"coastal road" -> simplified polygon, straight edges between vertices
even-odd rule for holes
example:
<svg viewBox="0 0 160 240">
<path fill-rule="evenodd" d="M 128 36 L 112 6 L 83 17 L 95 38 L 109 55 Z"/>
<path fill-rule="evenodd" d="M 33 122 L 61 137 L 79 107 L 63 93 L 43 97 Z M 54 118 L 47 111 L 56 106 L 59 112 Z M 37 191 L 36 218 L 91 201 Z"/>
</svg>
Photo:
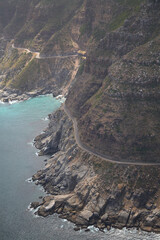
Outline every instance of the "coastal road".
<svg viewBox="0 0 160 240">
<path fill-rule="evenodd" d="M 73 123 L 75 139 L 78 146 L 83 150 L 94 156 L 99 157 L 107 162 L 119 164 L 128 165 L 146 166 L 160 166 L 160 163 L 146 162 L 148 163 L 140 162 L 120 161 L 116 160 L 110 159 L 106 155 L 94 150 L 87 146 L 80 140 L 79 133 L 78 129 L 77 122 L 76 118 L 72 117 L 71 113 L 70 112 L 67 108 L 65 104 L 65 102 L 63 106 L 65 112 L 72 121 Z M 34 54 L 35 58 L 40 59 L 44 59 L 61 58 L 76 57 L 80 55 L 78 54 L 73 54 L 62 56 L 64 55 L 48 56 L 40 56 L 40 52 L 34 52 L 26 48 L 22 48 L 16 47 L 12 43 L 12 48 L 14 48 L 20 51 L 24 51 L 25 52 Z"/>
<path fill-rule="evenodd" d="M 65 112 L 69 118 L 70 119 L 71 119 L 73 123 L 75 139 L 78 146 L 83 150 L 90 154 L 100 158 L 104 160 L 109 163 L 111 163 L 123 165 L 127 165 L 142 166 L 160 166 L 160 163 L 154 163 L 146 162 L 148 163 L 141 162 L 137 162 L 121 161 L 110 159 L 106 155 L 101 153 L 97 151 L 92 149 L 84 144 L 80 139 L 79 134 L 77 123 L 76 117 L 75 119 L 71 114 L 71 113 L 67 107 L 65 103 L 63 104 L 63 108 Z"/>
<path fill-rule="evenodd" d="M 63 59 L 71 57 L 75 57 L 80 56 L 78 55 L 80 54 L 76 53 L 65 55 L 61 55 L 47 56 L 40 56 L 40 52 L 35 52 L 30 50 L 26 48 L 15 47 L 13 43 L 12 46 L 12 48 L 16 49 L 20 51 L 22 51 L 27 53 L 31 53 L 36 57 L 34 58 L 41 59 L 50 59 L 59 58 Z"/>
</svg>

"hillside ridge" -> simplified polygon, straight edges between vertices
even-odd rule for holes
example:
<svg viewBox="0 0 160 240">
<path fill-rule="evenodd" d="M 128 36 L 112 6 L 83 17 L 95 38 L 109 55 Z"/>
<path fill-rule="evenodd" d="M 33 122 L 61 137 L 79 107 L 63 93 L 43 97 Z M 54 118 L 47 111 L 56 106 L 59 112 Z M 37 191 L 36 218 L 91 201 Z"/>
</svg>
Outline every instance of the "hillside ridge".
<svg viewBox="0 0 160 240">
<path fill-rule="evenodd" d="M 33 1 L 21 0 L 0 0 L 0 99 L 6 102 L 13 100 L 24 100 L 41 94 L 52 93 L 55 97 L 63 94 L 66 98 L 65 106 L 49 116 L 49 124 L 42 134 L 36 137 L 34 143 L 39 150 L 39 155 L 49 155 L 50 157 L 44 168 L 36 173 L 32 178 L 37 184 L 41 184 L 50 195 L 45 197 L 40 203 L 32 203 L 38 214 L 45 217 L 51 214 L 57 213 L 76 224 L 78 229 L 94 225 L 100 229 L 111 228 L 135 227 L 142 230 L 160 232 L 160 184 L 159 180 L 160 174 L 159 168 L 160 160 L 160 77 L 160 2 L 155 0 L 67 0 L 37 0 Z M 106 155 L 110 160 L 114 159 L 118 162 L 106 161 Z"/>
</svg>

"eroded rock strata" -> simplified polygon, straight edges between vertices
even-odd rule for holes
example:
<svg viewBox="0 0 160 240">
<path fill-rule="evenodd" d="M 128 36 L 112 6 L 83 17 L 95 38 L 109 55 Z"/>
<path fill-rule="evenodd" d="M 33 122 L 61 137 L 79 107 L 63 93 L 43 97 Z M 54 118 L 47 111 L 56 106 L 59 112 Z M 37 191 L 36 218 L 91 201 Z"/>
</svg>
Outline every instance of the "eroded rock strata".
<svg viewBox="0 0 160 240">
<path fill-rule="evenodd" d="M 74 139 L 74 133 L 71 121 L 61 108 L 55 113 L 50 115 L 50 121 L 49 126 L 44 133 L 35 138 L 35 144 L 40 150 L 40 154 L 53 154 L 46 164 L 45 168 L 39 171 L 33 176 L 33 180 L 42 185 L 49 195 L 44 198 L 38 211 L 38 214 L 44 217 L 54 213 L 60 214 L 60 217 L 65 218 L 75 223 L 79 227 L 86 227 L 92 224 L 101 229 L 110 228 L 111 226 L 120 228 L 125 227 L 136 227 L 148 231 L 160 232 L 160 197 L 158 176 L 160 175 L 159 167 L 143 166 L 131 166 L 108 163 L 81 150 L 77 145 Z"/>
<path fill-rule="evenodd" d="M 81 140 L 87 145 L 117 160 L 128 160 L 138 162 L 144 161 L 145 162 L 149 161 L 160 162 L 159 138 L 160 134 L 159 121 L 159 88 L 160 84 L 159 79 L 159 30 L 156 30 L 160 23 L 157 17 L 160 11 L 160 2 L 150 1 L 143 4 L 139 5 L 139 11 L 135 13 L 132 9 L 132 14 L 125 19 L 125 21 L 117 22 L 119 17 L 111 16 L 112 20 L 106 20 L 107 28 L 105 36 L 96 43 L 96 45 L 88 50 L 87 58 L 80 76 L 69 92 L 66 104 L 74 116 L 77 118 Z M 121 17 L 128 11 L 123 9 L 123 13 Z M 123 8 L 125 4 L 123 3 L 121 7 Z M 116 26 L 123 22 L 119 27 Z M 131 0 L 129 5 L 131 8 Z M 113 28 L 111 32 L 110 28 Z"/>
<path fill-rule="evenodd" d="M 160 162 L 160 128 L 159 119 L 160 113 L 159 102 L 160 42 L 160 2 L 155 0 L 129 0 L 125 1 L 109 0 L 104 1 L 96 0 L 51 0 L 30 1 L 22 0 L 0 0 L 0 99 L 5 102 L 13 100 L 24 100 L 40 94 L 51 93 L 55 96 L 59 94 L 67 95 L 66 106 L 77 120 L 80 138 L 85 145 L 118 161 L 153 163 Z M 148 231 L 160 232 L 160 204 L 159 167 L 112 164 L 87 153 L 78 147 L 75 140 L 72 122 L 62 109 L 50 115 L 50 123 L 46 131 L 35 139 L 35 146 L 40 149 L 40 154 L 49 154 L 51 157 L 45 168 L 33 176 L 37 183 L 42 185 L 50 195 L 44 198 L 38 211 L 40 215 L 46 216 L 55 212 L 81 226 L 93 224 L 101 228 L 113 226 L 121 228 L 125 226 L 141 228 Z M 58 58 L 72 54 L 78 54 L 77 58 Z M 32 207 L 37 207 L 39 203 L 34 203 Z"/>
</svg>

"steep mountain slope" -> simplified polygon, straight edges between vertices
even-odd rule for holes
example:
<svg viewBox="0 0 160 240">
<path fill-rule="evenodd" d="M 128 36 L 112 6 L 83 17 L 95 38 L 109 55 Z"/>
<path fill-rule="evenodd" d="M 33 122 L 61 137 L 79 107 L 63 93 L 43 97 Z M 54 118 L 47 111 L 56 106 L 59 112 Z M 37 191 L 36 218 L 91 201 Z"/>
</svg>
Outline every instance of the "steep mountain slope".
<svg viewBox="0 0 160 240">
<path fill-rule="evenodd" d="M 158 17 L 160 10 L 160 6 L 159 2 L 152 2 L 143 4 L 137 1 L 133 5 L 135 12 L 131 10 L 131 1 L 123 1 L 118 3 L 123 10 L 123 18 L 114 14 L 106 27 L 107 32 L 103 38 L 88 52 L 87 60 L 83 68 L 84 70 L 71 90 L 67 99 L 67 105 L 78 120 L 81 139 L 85 144 L 97 149 L 101 152 L 106 153 L 107 155 L 116 159 L 125 159 L 133 161 L 159 161 L 159 115 L 160 111 L 159 106 L 159 36 L 159 29 L 160 22 Z M 115 3 L 115 7 L 118 1 L 110 1 Z M 126 7 L 126 15 L 124 10 Z"/>
<path fill-rule="evenodd" d="M 63 28 L 66 23 L 74 16 L 76 11 L 80 8 L 83 2 L 82 0 L 72 0 L 66 1 L 62 0 L 58 1 L 50 1 L 46 0 L 36 1 L 29 1 L 24 0 L 20 1 L 6 1 L 2 6 L 2 11 L 11 16 L 10 17 L 7 22 L 5 17 L 3 20 L 5 23 L 3 27 L 4 29 L 4 34 L 9 37 L 14 37 L 15 43 L 19 46 L 31 47 L 36 49 L 36 41 L 37 43 L 37 50 L 43 47 L 52 36 L 58 31 Z M 12 14 L 10 14 L 10 7 L 12 10 Z"/>
<path fill-rule="evenodd" d="M 38 90 L 38 93 L 51 92 L 57 94 L 69 91 L 65 106 L 77 120 L 79 133 L 81 141 L 84 145 L 107 156 L 111 159 L 135 163 L 142 162 L 141 166 L 109 163 L 101 158 L 88 153 L 79 147 L 75 140 L 75 133 L 71 119 L 66 114 L 63 108 L 50 115 L 50 122 L 48 128 L 39 136 L 35 140 L 36 147 L 40 149 L 40 154 L 48 154 L 53 155 L 44 168 L 32 177 L 52 195 L 43 199 L 43 203 L 38 211 L 40 215 L 46 216 L 56 212 L 83 227 L 88 225 L 95 224 L 100 228 L 113 226 L 118 227 L 139 227 L 145 230 L 160 232 L 160 211 L 159 166 L 148 165 L 143 166 L 143 162 L 160 163 L 160 124 L 159 120 L 160 112 L 159 80 L 160 66 L 160 2 L 155 0 L 67 0 L 29 0 L 0 0 L 0 28 L 1 32 L 0 45 L 0 88 L 4 90 L 11 89 L 21 95 L 27 91 Z"/>
<path fill-rule="evenodd" d="M 31 2 L 25 1 L 1 1 L 1 11 L 5 12 L 4 17 L 2 13 L 1 23 L 2 29 L 2 37 L 4 41 L 11 41 L 11 43 L 6 46 L 6 44 L 1 45 L 1 50 L 3 58 L 1 58 L 0 66 L 1 76 L 1 88 L 7 87 L 8 88 L 16 88 L 22 92 L 38 89 L 52 90 L 53 88 L 55 94 L 60 93 L 60 87 L 67 85 L 72 77 L 72 73 L 77 67 L 77 61 L 80 62 L 74 57 L 70 57 L 65 59 L 55 58 L 55 56 L 64 55 L 71 55 L 75 53 L 80 49 L 78 39 L 80 34 L 79 31 L 80 25 L 83 20 L 83 1 L 79 0 L 62 1 L 29 1 Z M 22 47 L 28 48 L 34 52 L 37 51 L 41 51 L 41 56 L 54 57 L 50 59 L 35 59 L 35 54 L 23 51 L 19 48 Z M 14 49 L 13 46 L 13 42 L 12 38 L 14 38 Z"/>
<path fill-rule="evenodd" d="M 45 168 L 32 177 L 36 180 L 52 195 L 48 198 L 46 197 L 38 211 L 40 215 L 45 216 L 57 212 L 63 217 L 75 222 L 80 227 L 85 227 L 93 224 L 100 228 L 121 227 L 136 227 L 148 231 L 160 232 L 159 215 L 160 206 L 159 201 L 160 197 L 159 186 L 159 166 L 143 166 L 143 162 L 159 162 L 159 87 L 159 23 L 160 4 L 156 1 L 111 1 L 86 1 L 86 14 L 87 18 L 81 28 L 81 35 L 85 36 L 87 47 L 87 58 L 82 60 L 78 73 L 67 97 L 66 106 L 78 122 L 78 127 L 82 143 L 90 148 L 118 161 L 123 161 L 135 163 L 135 165 L 113 164 L 87 153 L 77 145 L 74 137 L 75 133 L 71 122 L 62 109 L 50 116 L 50 124 L 44 133 L 35 139 L 37 148 L 41 149 L 40 154 L 53 154 Z M 136 166 L 136 162 L 141 162 L 141 166 Z"/>
</svg>

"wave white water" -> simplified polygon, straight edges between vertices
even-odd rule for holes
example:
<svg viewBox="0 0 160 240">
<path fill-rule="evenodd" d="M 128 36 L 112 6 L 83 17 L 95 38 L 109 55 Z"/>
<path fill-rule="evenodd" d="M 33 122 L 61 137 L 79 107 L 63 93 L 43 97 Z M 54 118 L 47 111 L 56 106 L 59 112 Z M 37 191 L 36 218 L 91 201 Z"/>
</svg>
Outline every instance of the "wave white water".
<svg viewBox="0 0 160 240">
<path fill-rule="evenodd" d="M 11 101 L 10 99 L 8 103 L 12 105 L 13 104 L 14 104 L 22 101 L 15 100 Z"/>
<path fill-rule="evenodd" d="M 64 98 L 63 97 L 63 95 L 59 95 L 55 98 L 58 99 Z"/>
<path fill-rule="evenodd" d="M 34 209 L 31 207 L 31 203 L 30 203 L 27 208 L 28 211 L 32 211 Z"/>
<path fill-rule="evenodd" d="M 93 226 L 89 226 L 88 229 L 92 232 L 94 233 L 95 232 L 101 231 L 99 229 Z"/>
<path fill-rule="evenodd" d="M 49 117 L 46 117 L 41 119 L 44 121 L 48 121 L 49 119 Z"/>
<path fill-rule="evenodd" d="M 10 104 L 10 105 L 22 102 L 28 100 L 32 99 L 32 97 L 28 97 L 27 99 L 21 100 L 9 100 L 8 102 L 4 102 L 1 100 L 0 99 L 0 104 Z M 60 103 L 64 103 L 66 99 L 63 95 L 59 95 L 56 97 L 57 101 L 58 99 Z M 53 97 L 53 94 L 51 93 L 47 93 L 49 94 L 43 94 L 35 96 L 38 97 L 44 97 L 49 96 Z M 41 119 L 44 121 L 48 121 L 49 120 L 48 117 L 46 117 Z"/>
<path fill-rule="evenodd" d="M 63 95 L 59 95 L 55 98 L 58 100 L 60 100 L 61 103 L 64 103 L 66 99 Z"/>
<path fill-rule="evenodd" d="M 62 219 L 62 222 L 67 222 L 67 219 Z"/>
<path fill-rule="evenodd" d="M 42 187 L 44 186 L 39 185 L 37 186 L 40 191 L 46 194 L 45 195 L 45 196 L 49 196 L 50 194 L 46 192 L 44 188 Z M 32 177 L 29 178 L 25 180 L 28 184 L 29 183 L 38 184 L 38 180 L 34 181 L 33 182 Z M 67 221 L 67 220 L 66 219 L 66 221 Z"/>
<path fill-rule="evenodd" d="M 39 152 L 41 151 L 39 151 L 35 153 L 37 157 L 38 155 L 39 157 Z"/>
<path fill-rule="evenodd" d="M 33 138 L 32 142 L 28 142 L 27 144 L 32 146 L 33 148 L 34 146 L 34 140 Z"/>
<path fill-rule="evenodd" d="M 66 98 L 64 97 L 60 99 L 60 102 L 63 103 L 66 101 Z"/>
<path fill-rule="evenodd" d="M 41 216 L 37 215 L 39 214 L 35 214 L 37 213 L 39 208 L 40 208 L 40 206 L 35 209 L 31 207 L 31 203 L 30 203 L 27 208 L 27 212 L 28 210 L 30 212 L 34 215 L 32 216 L 37 218 Z"/>
<path fill-rule="evenodd" d="M 46 133 L 45 132 L 45 131 L 41 131 L 40 134 Z"/>
<path fill-rule="evenodd" d="M 47 194 L 47 193 L 43 187 L 39 185 L 39 190 L 48 195 L 50 194 Z"/>
<path fill-rule="evenodd" d="M 25 180 L 25 181 L 29 183 L 33 183 L 32 177 L 29 178 Z"/>
<path fill-rule="evenodd" d="M 22 102 L 24 100 L 19 100 L 21 101 L 17 100 L 12 100 L 14 101 L 9 100 L 8 102 L 4 102 L 1 100 L 0 99 L 0 104 L 7 104 L 8 105 L 9 104 L 10 105 Z"/>
<path fill-rule="evenodd" d="M 52 93 L 48 93 L 46 94 L 42 94 L 38 95 L 38 97 L 42 97 L 51 96 L 53 97 L 53 94 Z"/>
<path fill-rule="evenodd" d="M 8 103 L 1 103 L 5 105 L 0 105 L 0 114 L 1 126 L 0 130 L 1 142 L 0 146 L 1 160 L 0 173 L 1 171 L 1 183 L 4 187 L 3 195 L 2 193 L 0 196 L 0 207 L 1 218 L 6 222 L 0 228 L 0 240 L 7 240 L 11 239 L 13 240 L 28 239 L 32 240 L 37 239 L 42 240 L 45 238 L 46 240 L 53 239 L 60 240 L 53 237 L 54 229 L 54 225 L 51 220 L 47 220 L 40 217 L 36 220 L 38 216 L 34 214 L 34 210 L 26 207 L 33 201 L 40 201 L 40 198 L 46 196 L 46 193 L 41 192 L 38 186 L 34 186 L 35 182 L 32 183 L 30 177 L 40 169 L 43 168 L 44 164 L 43 160 L 47 156 L 38 158 L 34 153 L 39 150 L 32 149 L 32 139 L 44 129 L 47 127 L 47 122 L 42 122 L 41 119 L 47 116 L 51 112 L 56 110 L 60 105 L 59 101 L 54 98 L 45 96 L 41 97 L 33 98 L 29 101 L 25 101 L 11 105 Z M 12 174 L 9 182 L 6 173 L 11 171 Z M 14 199 L 10 199 L 12 195 L 16 197 Z M 53 228 L 53 234 L 50 226 L 50 224 Z M 7 141 L 7 147 L 5 146 Z"/>
</svg>

